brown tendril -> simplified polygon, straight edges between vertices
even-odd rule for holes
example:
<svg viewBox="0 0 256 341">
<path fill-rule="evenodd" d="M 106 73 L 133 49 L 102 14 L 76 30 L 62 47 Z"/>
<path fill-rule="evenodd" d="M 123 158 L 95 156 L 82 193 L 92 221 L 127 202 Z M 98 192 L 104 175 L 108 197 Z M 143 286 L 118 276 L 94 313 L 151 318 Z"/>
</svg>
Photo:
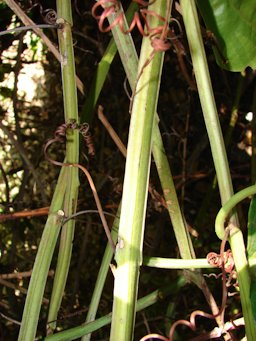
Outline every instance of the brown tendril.
<svg viewBox="0 0 256 341">
<path fill-rule="evenodd" d="M 31 0 L 30 3 L 31 7 L 26 11 L 31 11 L 33 8 L 38 7 L 40 12 L 40 14 L 46 24 L 53 25 L 57 24 L 56 23 L 57 18 L 57 14 L 55 10 L 51 9 L 49 9 L 43 10 L 43 5 L 42 7 L 41 3 L 37 2 L 33 4 L 32 4 Z"/>
<path fill-rule="evenodd" d="M 66 135 L 66 131 L 68 128 L 75 129 L 81 129 L 75 121 L 63 124 L 57 128 L 55 132 L 54 137 L 47 142 L 44 147 L 44 151 L 45 157 L 48 161 L 54 165 L 62 167 L 62 166 L 71 167 L 76 167 L 80 169 L 86 176 L 92 191 L 96 204 L 103 226 L 108 240 L 114 252 L 115 250 L 115 245 L 112 238 L 105 216 L 102 207 L 97 191 L 92 178 L 88 170 L 83 166 L 77 163 L 65 163 L 61 162 L 51 159 L 47 152 L 49 148 L 53 143 L 58 142 L 62 143 L 65 142 Z M 84 124 L 82 128 L 83 133 L 86 137 L 89 127 L 87 124 Z"/>
<path fill-rule="evenodd" d="M 95 156 L 95 151 L 92 136 L 90 132 L 89 131 L 89 124 L 87 123 L 83 123 L 80 127 L 79 131 L 83 137 L 85 143 L 87 147 L 89 156 Z"/>
<path fill-rule="evenodd" d="M 45 22 L 49 24 L 56 24 L 57 16 L 57 14 L 55 10 L 51 9 L 46 9 L 48 10 L 43 11 L 43 17 Z"/>
</svg>

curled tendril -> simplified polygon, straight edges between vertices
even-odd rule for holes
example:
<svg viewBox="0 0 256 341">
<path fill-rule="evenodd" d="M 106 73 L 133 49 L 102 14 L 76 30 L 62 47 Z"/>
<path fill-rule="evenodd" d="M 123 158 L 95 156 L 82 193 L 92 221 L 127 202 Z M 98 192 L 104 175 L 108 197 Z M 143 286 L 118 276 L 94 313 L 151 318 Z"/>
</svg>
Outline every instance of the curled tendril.
<svg viewBox="0 0 256 341">
<path fill-rule="evenodd" d="M 80 125 L 78 125 L 75 121 L 71 121 L 67 123 L 65 123 L 57 127 L 54 133 L 54 138 L 48 140 L 44 147 L 44 149 L 45 157 L 53 164 L 60 166 L 62 164 L 57 161 L 50 159 L 48 155 L 47 151 L 50 145 L 56 142 L 64 143 L 66 140 L 66 135 L 67 129 L 77 129 L 82 136 L 84 140 L 87 147 L 89 156 L 95 156 L 95 151 L 91 134 L 89 131 L 89 125 L 88 123 L 84 123 Z"/>
<path fill-rule="evenodd" d="M 30 6 L 32 6 L 26 11 L 30 11 L 34 8 L 38 7 L 40 12 L 40 14 L 46 24 L 55 25 L 56 23 L 57 18 L 57 14 L 55 10 L 51 9 L 48 9 L 44 10 L 42 5 L 40 4 L 42 3 L 37 2 L 33 4 L 31 0 L 30 2 Z"/>
<path fill-rule="evenodd" d="M 141 12 L 135 12 L 134 15 L 133 19 L 128 29 L 128 30 L 125 31 L 123 27 L 123 17 L 122 20 L 119 25 L 121 30 L 124 34 L 126 34 L 131 33 L 136 26 L 138 30 L 143 37 L 150 35 L 145 31 L 144 27 L 143 29 L 143 24 L 142 24 L 140 15 L 140 13 L 143 18 L 145 24 L 147 28 L 147 31 L 149 27 L 144 14 Z"/>
<path fill-rule="evenodd" d="M 57 14 L 55 10 L 51 9 L 48 9 L 42 12 L 43 16 L 45 22 L 49 24 L 56 24 L 57 16 Z"/>
<path fill-rule="evenodd" d="M 98 22 L 98 27 L 101 32 L 109 32 L 114 26 L 118 25 L 121 31 L 125 34 L 131 33 L 136 27 L 140 33 L 143 37 L 148 36 L 151 40 L 151 44 L 155 52 L 162 51 L 167 51 L 171 45 L 169 37 L 170 27 L 169 29 L 168 19 L 161 16 L 154 11 L 147 9 L 155 0 L 151 1 L 137 0 L 132 0 L 139 5 L 139 10 L 135 12 L 132 20 L 128 29 L 124 29 L 124 13 L 121 11 L 120 13 L 111 24 L 106 23 L 110 15 L 115 14 L 120 10 L 120 0 L 98 0 L 92 8 L 92 15 Z M 149 16 L 156 17 L 160 20 L 163 24 L 157 27 L 150 27 L 147 19 Z"/>
<path fill-rule="evenodd" d="M 114 252 L 115 250 L 115 244 L 112 238 L 102 207 L 97 191 L 92 178 L 88 170 L 83 166 L 78 163 L 65 163 L 54 160 L 48 155 L 48 150 L 49 146 L 56 142 L 63 142 L 66 137 L 66 132 L 68 128 L 74 129 L 78 129 L 82 133 L 86 135 L 90 125 L 86 124 L 79 126 L 75 121 L 71 121 L 71 122 L 63 124 L 57 128 L 54 134 L 54 138 L 51 139 L 45 144 L 44 149 L 45 158 L 52 164 L 57 166 L 64 167 L 62 166 L 69 167 L 76 167 L 80 169 L 86 176 L 91 188 L 96 204 L 107 238 Z"/>
<path fill-rule="evenodd" d="M 89 156 L 95 156 L 95 151 L 92 136 L 90 132 L 89 131 L 89 124 L 87 123 L 85 123 L 80 126 L 79 131 L 83 137 L 85 143 L 87 147 Z"/>
<path fill-rule="evenodd" d="M 231 273 L 234 267 L 234 262 L 231 250 L 228 250 L 222 254 L 224 255 L 222 257 L 221 254 L 219 254 L 212 252 L 208 253 L 207 258 L 208 263 L 216 267 L 221 268 L 222 268 L 224 264 L 224 268 L 227 273 Z"/>
</svg>

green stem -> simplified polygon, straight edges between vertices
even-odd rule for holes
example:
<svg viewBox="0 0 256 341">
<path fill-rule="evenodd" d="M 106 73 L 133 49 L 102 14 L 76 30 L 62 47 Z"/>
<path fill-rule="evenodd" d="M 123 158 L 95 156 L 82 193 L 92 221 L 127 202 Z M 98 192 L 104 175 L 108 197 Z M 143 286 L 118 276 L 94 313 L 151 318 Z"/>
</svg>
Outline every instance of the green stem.
<svg viewBox="0 0 256 341">
<path fill-rule="evenodd" d="M 94 320 L 97 312 L 100 299 L 106 279 L 109 270 L 109 266 L 112 258 L 113 256 L 113 250 L 109 243 L 108 243 L 104 254 L 99 272 L 97 278 L 90 304 L 85 322 L 86 324 Z M 116 244 L 117 240 L 119 222 L 119 218 L 120 214 L 121 204 L 120 204 L 112 227 L 111 234 L 113 242 Z M 83 336 L 82 341 L 89 341 L 91 338 L 91 333 L 89 333 Z"/>
<path fill-rule="evenodd" d="M 82 110 L 80 120 L 81 118 L 81 123 L 86 122 L 90 123 L 93 117 L 93 113 L 101 91 L 104 84 L 110 68 L 112 62 L 116 54 L 117 50 L 117 46 L 116 41 L 121 39 L 118 37 L 120 36 L 114 35 L 115 39 L 111 39 L 101 60 L 97 67 L 88 95 L 87 99 L 84 104 Z M 136 3 L 132 2 L 129 7 L 125 15 L 128 23 L 131 23 L 134 13 L 138 7 Z M 133 48 L 131 45 L 129 40 L 127 47 L 131 52 Z M 134 74 L 136 79 L 137 64 L 136 65 Z M 136 61 L 138 63 L 137 58 Z"/>
<path fill-rule="evenodd" d="M 222 206 L 233 196 L 233 191 L 230 173 L 222 134 L 215 102 L 203 43 L 201 33 L 197 12 L 194 0 L 181 0 L 180 2 L 192 60 L 201 104 L 212 151 L 213 158 L 221 197 Z M 250 280 L 242 233 L 238 228 L 239 224 L 235 215 L 229 219 L 235 227 L 231 230 L 230 237 L 230 243 L 237 271 L 241 297 L 242 308 L 245 320 L 245 324 L 247 339 L 251 341 L 256 339 L 256 330 L 253 321 L 252 311 L 249 294 Z M 223 238 L 223 229 L 219 233 L 218 226 L 216 231 L 219 236 Z"/>
<path fill-rule="evenodd" d="M 241 97 L 243 93 L 245 80 L 245 75 L 241 74 L 239 77 L 237 86 L 236 93 L 231 112 L 231 114 L 228 128 L 225 134 L 224 140 L 225 144 L 227 150 L 229 150 L 232 139 L 233 133 L 237 122 L 238 116 L 238 111 Z M 197 227 L 203 226 L 205 222 L 205 217 L 208 211 L 210 206 L 213 199 L 213 195 L 214 195 L 217 188 L 217 179 L 215 175 L 213 180 L 207 191 L 207 193 L 201 206 L 197 214 L 194 224 Z"/>
<path fill-rule="evenodd" d="M 221 239 L 223 239 L 225 235 L 225 229 L 224 227 L 225 221 L 228 217 L 237 204 L 246 198 L 256 193 L 256 185 L 252 185 L 252 186 L 246 188 L 240 191 L 234 195 L 230 199 L 220 210 L 216 218 L 215 225 L 215 229 L 217 236 Z"/>
<path fill-rule="evenodd" d="M 58 32 L 59 43 L 61 58 L 61 62 L 64 108 L 65 120 L 66 124 L 72 121 L 79 122 L 77 104 L 77 98 L 75 74 L 75 67 L 73 45 L 71 27 L 72 23 L 71 2 L 68 0 L 57 0 L 58 23 L 62 25 Z M 58 259 L 48 315 L 48 334 L 55 330 L 58 311 L 60 306 L 66 283 L 71 257 L 75 224 L 75 220 L 70 220 L 62 229 Z M 68 167 L 67 170 L 68 175 L 64 203 L 64 208 L 65 216 L 73 215 L 76 210 L 79 182 L 77 167 Z M 69 128 L 66 133 L 67 137 L 66 148 L 66 162 L 71 164 L 79 162 L 79 138 L 78 131 Z"/>
<path fill-rule="evenodd" d="M 150 257 L 144 257 L 143 262 L 144 266 L 160 268 L 169 269 L 192 269 L 199 268 L 197 269 L 206 268 L 213 268 L 213 266 L 208 263 L 207 259 L 178 259 L 170 258 Z"/>
<path fill-rule="evenodd" d="M 252 129 L 252 150 L 251 167 L 251 179 L 253 185 L 256 181 L 256 85 L 255 85 L 253 94 L 252 113 L 253 111 L 252 125 L 251 123 Z"/>
<path fill-rule="evenodd" d="M 153 136 L 152 151 L 163 190 L 164 196 L 167 203 L 167 207 L 172 223 L 174 231 L 179 248 L 180 253 L 182 258 L 194 258 L 195 254 L 193 248 L 180 207 L 177 196 L 168 160 L 165 151 L 158 123 L 156 117 L 153 129 Z M 112 30 L 113 35 L 118 48 L 118 51 L 130 85 L 131 89 L 134 89 L 137 81 L 138 58 L 135 46 L 130 35 L 124 35 L 116 25 Z M 116 13 L 109 21 L 112 23 L 120 13 Z M 124 29 L 127 30 L 128 26 L 126 20 L 124 20 Z"/>
<path fill-rule="evenodd" d="M 225 203 L 233 195 L 233 191 L 229 168 L 224 142 L 217 111 L 208 66 L 197 13 L 196 5 L 194 0 L 181 0 L 181 5 L 185 27 L 191 55 L 199 95 L 207 131 L 210 142 L 214 163 L 216 171 L 221 198 L 222 203 Z"/>
<path fill-rule="evenodd" d="M 62 168 L 54 194 L 50 208 L 48 217 L 42 236 L 36 257 L 29 285 L 18 339 L 20 341 L 34 341 L 36 333 L 40 311 L 42 303 L 43 295 L 50 265 L 64 215 L 62 210 L 63 202 L 63 191 L 65 191 L 67 176 L 67 169 Z"/>
<path fill-rule="evenodd" d="M 139 269 L 142 262 L 142 248 L 144 232 L 146 205 L 149 174 L 153 123 L 158 99 L 160 79 L 163 61 L 163 53 L 157 53 L 152 56 L 153 50 L 149 38 L 144 38 L 142 44 L 139 66 L 139 77 L 135 91 L 129 133 L 122 204 L 118 240 L 115 257 L 117 264 L 117 268 L 115 272 L 113 315 L 110 338 L 111 341 L 121 340 L 124 341 L 131 341 L 133 338 L 133 334 L 135 315 L 135 304 L 137 297 L 139 273 Z M 160 15 L 165 16 L 166 6 L 166 1 L 163 0 L 152 3 L 151 10 L 156 12 Z M 157 27 L 160 23 L 158 18 L 152 16 L 148 18 L 150 27 Z M 150 60 L 150 64 L 145 67 L 145 64 Z"/>
<path fill-rule="evenodd" d="M 157 118 L 155 118 L 153 130 L 153 136 L 152 151 L 166 202 L 168 211 L 173 227 L 176 239 L 178 244 L 181 257 L 187 259 L 196 257 L 193 248 L 190 236 L 187 230 L 186 224 L 181 211 L 176 192 L 169 164 L 165 151 L 159 127 L 158 126 Z M 116 25 L 112 30 L 113 35 L 116 41 L 120 57 L 126 71 L 131 88 L 134 89 L 136 82 L 136 73 L 138 62 L 136 50 L 130 35 L 124 35 Z M 205 296 L 207 301 L 211 307 L 213 314 L 217 315 L 218 311 L 218 307 L 213 297 L 206 284 L 205 280 L 198 270 L 191 272 L 185 272 L 189 282 L 192 281 L 201 289 Z M 221 318 L 217 317 L 216 320 L 220 327 L 222 324 Z M 110 22 L 111 24 L 119 13 L 118 13 L 111 18 Z M 127 31 L 127 24 L 124 20 L 124 27 Z"/>
<path fill-rule="evenodd" d="M 246 254 L 243 237 L 241 230 L 235 225 L 230 225 L 230 237 L 229 239 L 235 264 L 238 277 L 241 299 L 242 308 L 244 317 L 247 340 L 250 341 L 256 340 L 256 330 L 254 322 L 251 302 L 250 295 L 250 277 L 248 263 L 246 256 Z M 256 194 L 256 185 L 252 186 L 248 187 L 237 193 L 221 208 L 216 218 L 215 225 L 215 229 L 217 236 L 221 239 L 223 239 L 225 234 L 225 229 L 224 227 L 225 221 L 231 213 L 235 206 L 240 202 L 249 196 Z"/>
<path fill-rule="evenodd" d="M 157 124 L 155 124 L 153 137 L 153 141 L 152 150 L 154 159 L 162 187 L 168 210 L 179 249 L 181 257 L 185 259 L 195 258 L 195 254 L 191 240 L 186 225 L 185 220 L 181 211 L 172 175 L 169 164 L 163 144 L 161 134 L 159 128 Z"/>
<path fill-rule="evenodd" d="M 45 341 L 69 341 L 74 340 L 85 335 L 93 332 L 111 323 L 112 318 L 112 314 L 109 314 L 85 325 L 72 328 L 66 331 L 60 332 L 56 334 L 45 337 Z M 138 300 L 136 304 L 136 311 L 140 311 L 154 304 L 159 301 L 164 299 L 166 297 L 171 294 L 175 294 L 178 290 L 186 284 L 186 281 L 184 277 L 180 277 L 174 282 L 173 282 L 166 287 L 156 290 L 148 295 Z"/>
</svg>

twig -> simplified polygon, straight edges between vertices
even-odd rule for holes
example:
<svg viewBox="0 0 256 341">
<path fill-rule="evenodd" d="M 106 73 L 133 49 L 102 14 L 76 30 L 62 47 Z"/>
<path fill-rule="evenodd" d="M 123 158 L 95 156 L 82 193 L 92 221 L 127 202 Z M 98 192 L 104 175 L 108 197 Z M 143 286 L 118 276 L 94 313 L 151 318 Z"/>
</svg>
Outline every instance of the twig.
<svg viewBox="0 0 256 341">
<path fill-rule="evenodd" d="M 117 134 L 105 116 L 103 112 L 103 107 L 100 105 L 99 104 L 98 111 L 98 116 L 100 120 L 106 129 L 116 145 L 124 157 L 126 158 L 127 154 L 127 152 L 126 148 Z"/>
<path fill-rule="evenodd" d="M 18 321 L 9 317 L 6 315 L 0 312 L 0 316 L 9 321 L 10 322 L 15 323 L 13 324 L 21 325 L 21 322 Z"/>
<path fill-rule="evenodd" d="M 21 293 L 26 295 L 28 291 L 28 290 L 22 287 L 20 287 L 9 282 L 5 280 L 1 279 L 0 280 L 0 284 L 4 286 L 8 287 L 16 291 L 16 290 L 20 292 Z M 49 300 L 45 298 L 43 298 L 43 302 L 46 304 L 49 304 Z"/>
<path fill-rule="evenodd" d="M 78 212 L 77 212 L 68 217 L 63 221 L 63 225 L 69 221 L 70 219 L 74 219 L 79 216 L 84 214 L 93 213 L 97 213 L 97 214 L 99 213 L 98 210 L 83 210 Z M 115 215 L 105 211 L 103 211 L 104 214 L 115 218 L 117 216 Z"/>
<path fill-rule="evenodd" d="M 2 274 L 0 275 L 0 279 L 11 279 L 15 278 L 19 279 L 27 277 L 30 277 L 32 273 L 32 270 L 24 272 L 19 272 L 7 274 Z M 54 270 L 50 270 L 48 274 L 49 277 L 53 277 L 54 273 Z"/>
<path fill-rule="evenodd" d="M 79 164 L 62 164 L 65 165 L 70 166 L 77 167 L 83 171 L 83 172 L 86 176 L 92 191 L 99 213 L 105 232 L 109 242 L 114 252 L 115 252 L 115 245 L 112 238 L 111 233 L 106 220 L 97 191 L 92 178 L 88 170 L 83 166 Z"/>
<path fill-rule="evenodd" d="M 39 24 L 37 25 L 25 26 L 17 27 L 15 28 L 2 31 L 0 31 L 0 36 L 2 36 L 8 34 L 19 32 L 21 32 L 29 30 L 34 30 L 36 28 L 58 28 L 58 25 L 48 24 Z"/>
<path fill-rule="evenodd" d="M 10 219 L 31 218 L 29 217 L 42 216 L 47 215 L 49 211 L 49 207 L 42 207 L 42 208 L 31 210 L 25 210 L 23 211 L 6 214 L 0 214 L 0 222 L 3 221 Z"/>
</svg>

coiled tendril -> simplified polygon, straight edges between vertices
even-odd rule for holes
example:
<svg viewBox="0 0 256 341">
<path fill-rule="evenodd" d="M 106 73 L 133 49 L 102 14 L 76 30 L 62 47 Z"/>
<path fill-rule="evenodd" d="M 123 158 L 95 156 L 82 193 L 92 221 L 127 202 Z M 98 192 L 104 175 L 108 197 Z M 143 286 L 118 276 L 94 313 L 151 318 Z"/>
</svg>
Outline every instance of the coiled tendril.
<svg viewBox="0 0 256 341">
<path fill-rule="evenodd" d="M 165 51 L 169 49 L 171 45 L 168 39 L 168 35 L 170 30 L 167 18 L 161 16 L 155 12 L 147 9 L 155 0 L 151 1 L 137 0 L 132 0 L 139 5 L 139 10 L 135 12 L 132 20 L 129 27 L 125 31 L 124 24 L 124 12 L 119 10 L 121 9 L 120 0 L 98 0 L 92 8 L 92 15 L 98 22 L 98 27 L 101 32 L 109 32 L 114 26 L 118 25 L 121 31 L 125 34 L 131 33 L 136 27 L 140 33 L 144 37 L 149 36 L 151 40 L 151 44 L 155 52 L 161 51 Z M 157 17 L 164 24 L 154 28 L 149 25 L 147 18 L 148 16 L 152 16 Z M 118 13 L 120 11 L 120 13 L 114 21 L 110 24 L 105 24 L 108 19 L 110 15 Z"/>
<path fill-rule="evenodd" d="M 57 14 L 55 10 L 51 9 L 48 9 L 44 11 L 43 12 L 44 21 L 49 24 L 55 24 L 57 19 Z"/>
<path fill-rule="evenodd" d="M 47 151 L 50 145 L 56 142 L 64 143 L 66 140 L 66 135 L 67 129 L 73 129 L 71 130 L 77 129 L 82 136 L 85 143 L 87 147 L 89 156 L 95 156 L 95 151 L 91 134 L 89 131 L 90 128 L 88 123 L 84 123 L 80 125 L 78 124 L 74 121 L 69 121 L 71 122 L 61 124 L 61 125 L 57 127 L 54 133 L 54 138 L 51 139 L 46 142 L 44 149 L 46 158 L 52 163 L 58 165 L 59 165 L 59 161 L 51 160 L 48 155 Z"/>
</svg>

